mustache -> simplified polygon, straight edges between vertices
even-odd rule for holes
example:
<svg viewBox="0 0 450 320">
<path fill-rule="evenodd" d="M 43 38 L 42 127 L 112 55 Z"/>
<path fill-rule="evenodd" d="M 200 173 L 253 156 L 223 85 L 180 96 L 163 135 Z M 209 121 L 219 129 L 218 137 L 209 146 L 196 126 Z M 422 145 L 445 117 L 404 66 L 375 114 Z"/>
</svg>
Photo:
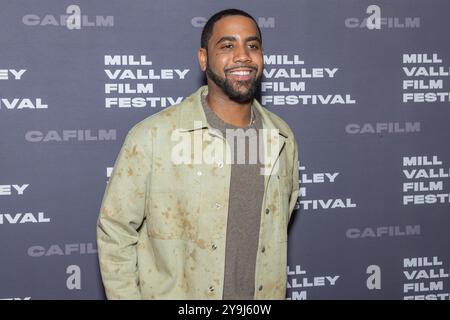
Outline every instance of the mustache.
<svg viewBox="0 0 450 320">
<path fill-rule="evenodd" d="M 247 69 L 251 69 L 255 71 L 259 70 L 258 69 L 256 66 L 250 65 L 239 65 L 241 66 L 226 67 L 224 68 L 224 72 L 228 72 L 236 69 L 240 69 L 244 68 Z"/>
</svg>

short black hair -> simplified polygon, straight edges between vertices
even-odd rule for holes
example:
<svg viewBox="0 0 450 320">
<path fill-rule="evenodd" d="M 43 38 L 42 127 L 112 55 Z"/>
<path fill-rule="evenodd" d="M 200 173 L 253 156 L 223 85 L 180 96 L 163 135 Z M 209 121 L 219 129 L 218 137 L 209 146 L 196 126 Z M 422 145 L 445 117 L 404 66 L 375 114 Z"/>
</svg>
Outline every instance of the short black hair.
<svg viewBox="0 0 450 320">
<path fill-rule="evenodd" d="M 221 19 L 227 16 L 243 16 L 249 18 L 254 21 L 258 31 L 261 42 L 262 40 L 261 31 L 255 19 L 251 15 L 244 11 L 237 9 L 226 9 L 218 12 L 209 18 L 204 27 L 201 36 L 201 48 L 207 49 L 208 42 L 211 37 L 215 23 Z"/>
</svg>

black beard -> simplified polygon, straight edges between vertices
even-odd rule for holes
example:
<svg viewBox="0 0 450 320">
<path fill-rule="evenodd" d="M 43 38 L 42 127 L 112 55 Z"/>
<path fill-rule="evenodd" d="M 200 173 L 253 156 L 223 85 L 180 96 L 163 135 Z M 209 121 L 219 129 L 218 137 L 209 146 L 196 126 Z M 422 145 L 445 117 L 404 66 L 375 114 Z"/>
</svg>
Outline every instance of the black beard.
<svg viewBox="0 0 450 320">
<path fill-rule="evenodd" d="M 208 78 L 214 82 L 217 86 L 221 88 L 228 97 L 232 100 L 239 103 L 246 103 L 252 101 L 254 98 L 258 88 L 261 82 L 262 74 L 252 80 L 246 81 L 236 81 L 237 85 L 242 86 L 248 87 L 247 93 L 242 93 L 235 89 L 230 81 L 226 78 L 222 78 L 217 74 L 213 72 L 207 62 L 206 70 L 206 74 Z"/>
</svg>

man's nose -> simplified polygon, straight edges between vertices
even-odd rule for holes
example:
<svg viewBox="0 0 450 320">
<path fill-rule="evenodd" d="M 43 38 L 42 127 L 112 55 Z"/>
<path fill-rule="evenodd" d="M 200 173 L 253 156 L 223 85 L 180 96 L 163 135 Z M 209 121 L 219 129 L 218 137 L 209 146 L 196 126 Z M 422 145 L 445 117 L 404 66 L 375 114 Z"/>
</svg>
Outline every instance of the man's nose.
<svg viewBox="0 0 450 320">
<path fill-rule="evenodd" d="M 233 61 L 236 62 L 250 62 L 251 60 L 249 53 L 245 45 L 240 45 L 242 46 L 236 46 L 236 49 L 235 49 Z"/>
</svg>

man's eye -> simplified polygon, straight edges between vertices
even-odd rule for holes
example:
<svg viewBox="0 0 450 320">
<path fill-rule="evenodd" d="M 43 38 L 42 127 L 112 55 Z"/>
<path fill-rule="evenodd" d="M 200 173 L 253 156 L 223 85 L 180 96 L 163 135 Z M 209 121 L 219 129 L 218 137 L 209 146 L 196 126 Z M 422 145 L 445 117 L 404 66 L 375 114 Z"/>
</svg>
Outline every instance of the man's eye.
<svg viewBox="0 0 450 320">
<path fill-rule="evenodd" d="M 255 44 L 251 44 L 248 46 L 252 49 L 259 49 L 259 45 Z"/>
<path fill-rule="evenodd" d="M 222 49 L 232 49 L 233 47 L 233 45 L 231 44 L 226 44 L 222 46 Z"/>
</svg>

